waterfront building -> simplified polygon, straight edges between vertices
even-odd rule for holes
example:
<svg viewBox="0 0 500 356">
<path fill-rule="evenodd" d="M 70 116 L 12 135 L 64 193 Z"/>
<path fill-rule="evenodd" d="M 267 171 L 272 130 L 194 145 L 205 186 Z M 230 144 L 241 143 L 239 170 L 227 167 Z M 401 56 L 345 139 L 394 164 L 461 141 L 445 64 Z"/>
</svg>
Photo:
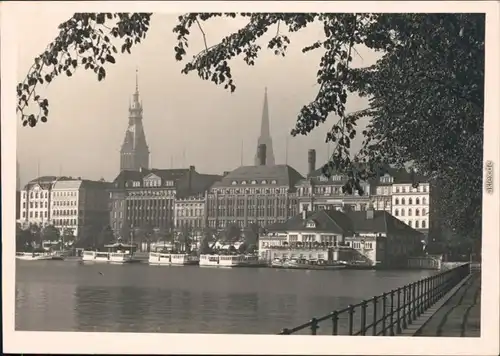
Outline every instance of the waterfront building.
<svg viewBox="0 0 500 356">
<path fill-rule="evenodd" d="M 231 172 L 225 173 L 221 180 L 215 183 L 208 192 L 207 197 L 208 226 L 217 229 L 224 229 L 230 224 L 235 224 L 241 228 L 247 227 L 252 224 L 256 224 L 262 227 L 275 222 L 283 222 L 298 213 L 298 204 L 295 186 L 303 177 L 293 168 L 288 165 L 275 165 L 271 166 L 266 164 L 266 146 L 262 143 L 259 147 L 259 165 L 253 166 L 242 166 Z"/>
<path fill-rule="evenodd" d="M 51 218 L 50 213 L 51 194 L 52 186 L 58 177 L 54 176 L 41 176 L 30 181 L 26 184 L 20 193 L 21 197 L 19 207 L 19 221 L 23 228 L 33 224 L 43 227 L 49 224 Z"/>
<path fill-rule="evenodd" d="M 168 232 L 174 231 L 175 225 L 175 204 L 178 192 L 180 200 L 190 196 L 190 191 L 195 196 L 217 179 L 215 176 L 197 173 L 194 166 L 184 169 L 147 169 L 141 168 L 137 171 L 127 170 L 122 171 L 115 179 L 110 189 L 111 208 L 110 215 L 111 226 L 115 234 L 128 239 L 131 229 L 139 228 Z"/>
<path fill-rule="evenodd" d="M 265 90 L 263 109 L 261 121 L 261 126 L 260 135 L 258 139 L 257 148 L 254 161 L 254 165 L 256 166 L 260 165 L 259 149 L 260 145 L 266 145 L 266 165 L 271 166 L 275 165 L 275 159 L 273 149 L 272 138 L 270 132 L 270 128 L 269 109 L 268 104 L 267 87 Z"/>
<path fill-rule="evenodd" d="M 345 205 L 343 211 L 333 209 L 312 211 L 304 210 L 284 223 L 272 224 L 266 228 L 266 233 L 260 236 L 259 243 L 259 253 L 262 259 L 270 260 L 277 258 L 295 258 L 354 261 L 361 261 L 370 265 L 399 266 L 406 263 L 408 257 L 419 255 L 422 251 L 421 244 L 422 234 L 403 223 L 385 211 L 376 211 L 371 204 L 366 211 L 352 211 L 349 205 Z"/>
<path fill-rule="evenodd" d="M 111 184 L 103 180 L 97 181 L 89 180 L 78 178 L 70 178 L 64 177 L 64 179 L 57 179 L 53 182 L 51 192 L 49 222 L 63 233 L 65 231 L 69 232 L 74 236 L 79 238 L 87 228 L 99 233 L 105 226 L 109 225 L 109 195 L 108 190 Z"/>
<path fill-rule="evenodd" d="M 299 211 L 307 210 L 314 211 L 324 209 L 333 209 L 340 210 L 344 205 L 349 205 L 352 210 L 366 210 L 367 207 L 371 200 L 372 185 L 368 182 L 360 182 L 365 193 L 360 196 L 356 190 L 351 194 L 343 193 L 342 188 L 347 180 L 347 176 L 342 174 L 331 172 L 330 178 L 323 174 L 321 167 L 316 170 L 316 152 L 313 148 L 308 151 L 308 171 L 307 178 L 300 180 L 297 184 L 297 193 L 299 204 Z"/>
<path fill-rule="evenodd" d="M 136 85 L 135 92 L 129 107 L 129 114 L 128 125 L 120 152 L 120 171 L 128 170 L 137 171 L 141 168 L 149 169 L 149 154 L 150 154 L 145 135 L 143 123 L 143 105 L 139 98 L 138 79 L 136 70 Z"/>
</svg>

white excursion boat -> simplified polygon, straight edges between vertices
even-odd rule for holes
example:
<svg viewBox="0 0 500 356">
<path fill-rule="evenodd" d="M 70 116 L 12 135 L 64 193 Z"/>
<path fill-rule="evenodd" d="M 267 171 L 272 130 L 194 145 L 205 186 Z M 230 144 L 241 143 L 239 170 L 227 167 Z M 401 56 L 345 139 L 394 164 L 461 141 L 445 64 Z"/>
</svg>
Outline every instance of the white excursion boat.
<svg viewBox="0 0 500 356">
<path fill-rule="evenodd" d="M 54 260 L 53 255 L 49 252 L 17 252 L 16 255 L 16 259 L 23 260 L 35 261 L 36 260 Z"/>
<path fill-rule="evenodd" d="M 188 254 L 171 254 L 171 264 L 174 265 L 195 265 L 199 263 L 199 259 L 197 256 L 193 256 Z"/>
<path fill-rule="evenodd" d="M 150 252 L 149 255 L 148 263 L 151 265 L 170 265 L 171 263 L 171 255 L 170 253 L 156 252 Z"/>
<path fill-rule="evenodd" d="M 237 254 L 239 255 L 219 255 L 219 267 L 230 267 L 228 268 L 235 267 L 241 267 L 245 265 L 246 264 L 245 260 L 245 256 L 243 255 Z"/>
<path fill-rule="evenodd" d="M 241 266 L 250 267 L 263 267 L 267 265 L 266 262 L 258 258 L 260 257 L 256 255 L 246 255 L 244 256 L 243 265 Z"/>
<path fill-rule="evenodd" d="M 109 250 L 106 252 L 100 251 L 96 251 L 88 250 L 83 252 L 82 261 L 85 262 L 97 262 L 116 263 L 120 264 L 127 263 L 140 262 L 140 260 L 134 257 L 134 251 L 136 247 L 135 245 L 130 245 L 119 243 L 108 245 L 103 246 Z"/>
<path fill-rule="evenodd" d="M 201 256 L 200 254 L 199 265 L 201 267 L 218 267 L 219 265 L 219 255 L 202 254 Z"/>
<path fill-rule="evenodd" d="M 163 252 L 150 252 L 148 261 L 150 265 L 195 265 L 199 263 L 199 259 L 197 256 L 193 256 L 188 254 L 183 254 Z"/>
</svg>

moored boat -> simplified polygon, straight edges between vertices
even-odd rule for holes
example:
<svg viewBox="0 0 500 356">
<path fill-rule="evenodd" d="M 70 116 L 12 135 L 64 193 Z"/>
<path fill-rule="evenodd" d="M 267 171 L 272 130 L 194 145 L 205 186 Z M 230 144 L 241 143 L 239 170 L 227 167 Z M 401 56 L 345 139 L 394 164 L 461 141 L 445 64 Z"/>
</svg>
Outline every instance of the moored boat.
<svg viewBox="0 0 500 356">
<path fill-rule="evenodd" d="M 260 259 L 258 255 L 244 255 L 242 267 L 264 267 L 266 266 L 266 262 Z"/>
<path fill-rule="evenodd" d="M 131 245 L 119 243 L 108 245 L 103 246 L 109 250 L 107 252 L 92 250 L 87 250 L 83 252 L 82 261 L 85 262 L 100 262 L 121 264 L 128 263 L 140 262 L 141 261 L 134 256 L 135 245 Z"/>
<path fill-rule="evenodd" d="M 171 254 L 167 252 L 150 252 L 149 255 L 148 263 L 151 265 L 170 265 L 171 263 Z"/>
<path fill-rule="evenodd" d="M 53 260 L 53 255 L 49 252 L 43 251 L 45 252 L 17 252 L 16 255 L 16 259 L 23 260 L 33 261 L 38 260 Z"/>
<path fill-rule="evenodd" d="M 245 256 L 240 254 L 237 254 L 233 255 L 219 255 L 219 267 L 224 267 L 228 268 L 237 267 L 241 267 L 245 265 Z"/>
<path fill-rule="evenodd" d="M 218 267 L 219 265 L 219 255 L 207 254 L 201 254 L 200 257 L 199 262 L 199 266 L 202 267 Z"/>
<path fill-rule="evenodd" d="M 183 253 L 181 254 L 171 254 L 171 264 L 174 265 L 196 265 L 200 262 L 198 256 L 193 256 L 189 254 L 185 254 Z"/>
</svg>

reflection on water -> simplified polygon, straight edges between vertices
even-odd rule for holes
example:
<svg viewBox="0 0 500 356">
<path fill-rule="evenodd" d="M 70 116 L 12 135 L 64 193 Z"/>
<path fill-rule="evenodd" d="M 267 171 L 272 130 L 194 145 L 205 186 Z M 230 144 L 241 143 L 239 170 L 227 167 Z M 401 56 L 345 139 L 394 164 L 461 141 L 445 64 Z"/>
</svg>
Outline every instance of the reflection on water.
<svg viewBox="0 0 500 356">
<path fill-rule="evenodd" d="M 88 265 L 67 261 L 17 261 L 16 272 L 16 330 L 59 331 L 223 333 L 276 333 L 283 328 L 301 324 L 314 316 L 320 316 L 337 309 L 429 275 L 430 271 L 407 272 L 383 271 L 298 271 L 263 269 L 214 269 L 194 267 L 156 267 L 144 265 Z"/>
</svg>

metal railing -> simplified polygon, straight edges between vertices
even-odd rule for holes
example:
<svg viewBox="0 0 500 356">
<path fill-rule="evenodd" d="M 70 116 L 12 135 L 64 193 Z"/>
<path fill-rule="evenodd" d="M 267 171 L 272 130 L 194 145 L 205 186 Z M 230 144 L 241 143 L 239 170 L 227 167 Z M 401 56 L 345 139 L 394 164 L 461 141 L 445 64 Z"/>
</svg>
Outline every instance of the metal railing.
<svg viewBox="0 0 500 356">
<path fill-rule="evenodd" d="M 422 314 L 440 299 L 470 273 L 470 267 L 468 263 L 404 286 L 383 294 L 339 310 L 334 311 L 320 318 L 313 318 L 308 322 L 290 329 L 285 328 L 278 334 L 287 335 L 307 331 L 312 335 L 319 335 L 320 323 L 330 321 L 330 328 L 328 334 L 333 335 L 349 335 L 394 336 L 399 334 L 410 325 Z"/>
</svg>

